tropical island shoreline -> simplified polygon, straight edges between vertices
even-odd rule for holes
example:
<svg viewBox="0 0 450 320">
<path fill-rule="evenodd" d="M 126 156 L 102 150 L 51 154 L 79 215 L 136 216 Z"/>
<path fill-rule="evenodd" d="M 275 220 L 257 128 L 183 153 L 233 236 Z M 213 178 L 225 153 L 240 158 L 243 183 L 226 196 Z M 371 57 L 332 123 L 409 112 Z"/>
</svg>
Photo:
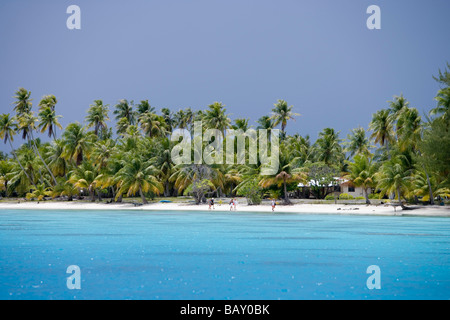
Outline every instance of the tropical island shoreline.
<svg viewBox="0 0 450 320">
<path fill-rule="evenodd" d="M 412 205 L 408 206 L 408 210 L 403 210 L 397 203 L 373 204 L 369 205 L 365 204 L 328 203 L 322 204 L 309 204 L 277 205 L 273 213 L 270 204 L 251 205 L 243 204 L 238 204 L 236 210 L 230 210 L 228 203 L 216 204 L 210 210 L 208 204 L 203 204 L 197 205 L 187 202 L 156 202 L 145 204 L 132 202 L 120 203 L 111 203 L 76 201 L 67 202 L 57 201 L 6 201 L 0 203 L 0 210 L 44 210 L 48 211 L 53 210 L 70 210 L 137 211 L 191 211 L 215 213 L 228 213 L 233 214 L 245 212 L 246 213 L 263 213 L 278 214 L 282 213 L 305 214 L 353 215 L 394 216 L 412 216 L 435 217 L 450 217 L 450 206 Z"/>
</svg>

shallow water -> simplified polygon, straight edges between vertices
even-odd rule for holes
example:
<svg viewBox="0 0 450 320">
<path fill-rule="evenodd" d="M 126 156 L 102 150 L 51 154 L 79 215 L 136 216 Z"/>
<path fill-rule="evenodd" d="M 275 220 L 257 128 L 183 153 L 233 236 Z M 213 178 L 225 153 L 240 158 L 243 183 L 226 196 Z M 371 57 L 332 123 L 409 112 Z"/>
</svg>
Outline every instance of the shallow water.
<svg viewBox="0 0 450 320">
<path fill-rule="evenodd" d="M 174 212 L 116 211 L 55 211 L 1 210 L 0 215 L 0 299 L 252 299 L 450 299 L 450 218 L 313 215 L 251 213 Z M 74 264 L 80 267 L 81 289 L 68 290 L 66 268 Z M 380 289 L 369 289 L 366 283 L 371 274 L 365 272 L 372 264 L 380 267 Z"/>
</svg>

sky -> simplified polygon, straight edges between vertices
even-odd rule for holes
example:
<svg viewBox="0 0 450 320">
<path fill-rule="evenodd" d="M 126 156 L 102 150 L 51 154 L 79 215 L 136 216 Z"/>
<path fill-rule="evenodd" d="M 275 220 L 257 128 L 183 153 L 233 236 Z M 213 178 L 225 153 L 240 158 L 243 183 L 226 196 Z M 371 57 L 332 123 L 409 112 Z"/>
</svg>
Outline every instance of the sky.
<svg viewBox="0 0 450 320">
<path fill-rule="evenodd" d="M 20 0 L 0 0 L 0 113 L 13 113 L 14 92 L 21 86 L 32 92 L 34 112 L 43 95 L 54 94 L 58 100 L 56 110 L 63 128 L 75 120 L 83 123 L 90 104 L 97 98 L 110 105 L 110 127 L 115 124 L 112 112 L 119 99 L 146 100 L 158 111 L 165 106 L 175 111 L 181 108 L 204 109 L 215 101 L 223 102 L 231 119 L 248 118 L 253 126 L 262 115 L 269 115 L 278 99 L 286 100 L 300 116 L 287 124 L 287 132 L 291 134 L 310 135 L 312 142 L 323 128 L 334 127 L 344 139 L 351 129 L 361 126 L 367 129 L 373 113 L 388 106 L 388 101 L 401 94 L 423 115 L 436 105 L 435 99 L 439 85 L 432 77 L 450 61 L 450 1 L 446 0 L 231 0 Z M 68 30 L 66 22 L 70 15 L 65 12 L 70 5 L 77 5 L 81 10 L 81 30 Z M 371 15 L 365 12 L 370 5 L 380 6 L 381 29 L 368 30 L 366 22 Z M 1 143 L 0 150 L 10 152 L 9 146 Z M 21 144 L 20 137 L 15 136 L 15 145 Z M 46 142 L 46 135 L 41 133 L 41 138 Z"/>
</svg>

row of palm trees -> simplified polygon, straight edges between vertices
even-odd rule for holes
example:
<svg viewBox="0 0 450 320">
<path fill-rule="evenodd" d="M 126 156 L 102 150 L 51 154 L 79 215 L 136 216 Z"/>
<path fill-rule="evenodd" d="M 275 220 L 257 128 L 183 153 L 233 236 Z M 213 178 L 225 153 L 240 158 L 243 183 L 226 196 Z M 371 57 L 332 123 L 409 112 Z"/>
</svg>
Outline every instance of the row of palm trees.
<svg viewBox="0 0 450 320">
<path fill-rule="evenodd" d="M 0 189 L 4 196 L 26 196 L 31 199 L 64 197 L 71 201 L 74 197 L 87 196 L 93 201 L 107 197 L 113 201 L 121 202 L 123 197 L 140 197 L 143 203 L 148 203 L 147 197 L 191 195 L 198 204 L 207 195 L 252 195 L 252 204 L 263 196 L 281 197 L 286 204 L 290 204 L 289 195 L 298 192 L 298 182 L 307 185 L 312 180 L 319 183 L 303 191 L 302 196 L 324 197 L 333 190 L 325 187 L 336 177 L 343 177 L 362 187 L 368 204 L 374 190 L 380 192 L 379 196 L 395 196 L 400 201 L 420 198 L 431 203 L 450 194 L 449 164 L 450 92 L 446 69 L 437 80 L 443 85 L 436 96 L 437 106 L 423 119 L 416 108 L 411 107 L 403 95 L 397 96 L 384 108 L 374 113 L 367 130 L 361 127 L 355 128 L 343 140 L 333 128 L 324 128 L 313 143 L 309 136 L 287 135 L 287 124 L 299 116 L 285 100 L 277 100 L 271 114 L 258 118 L 256 128 L 270 130 L 280 126 L 279 165 L 278 172 L 270 176 L 261 175 L 261 164 L 190 164 L 174 165 L 170 153 L 176 142 L 170 140 L 170 133 L 177 128 L 193 131 L 194 122 L 201 120 L 204 129 L 218 129 L 225 137 L 226 128 L 249 130 L 249 119 L 231 120 L 223 103 L 215 102 L 204 110 L 180 109 L 174 112 L 167 108 L 162 108 L 158 114 L 146 99 L 139 102 L 120 100 L 114 107 L 115 131 L 110 125 L 110 108 L 100 100 L 95 100 L 88 109 L 84 124 L 72 122 L 63 129 L 56 114 L 57 98 L 52 95 L 44 96 L 39 103 L 37 115 L 32 109 L 31 92 L 21 87 L 14 95 L 14 115 L 4 113 L 0 117 L 0 138 L 10 145 L 12 158 L 0 160 Z M 16 151 L 12 146 L 17 134 L 25 141 Z M 36 133 L 46 133 L 50 141 L 42 144 Z M 438 146 L 433 145 L 437 139 L 443 142 Z"/>
</svg>

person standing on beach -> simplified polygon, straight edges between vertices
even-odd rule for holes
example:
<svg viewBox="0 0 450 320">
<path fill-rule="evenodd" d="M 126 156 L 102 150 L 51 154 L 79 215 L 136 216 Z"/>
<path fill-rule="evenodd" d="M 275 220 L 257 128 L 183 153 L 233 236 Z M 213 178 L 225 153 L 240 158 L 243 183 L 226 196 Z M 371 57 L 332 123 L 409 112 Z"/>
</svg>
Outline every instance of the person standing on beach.
<svg viewBox="0 0 450 320">
<path fill-rule="evenodd" d="M 237 207 L 237 199 L 235 199 L 233 200 L 234 206 L 234 211 L 236 211 Z"/>
<path fill-rule="evenodd" d="M 276 205 L 275 199 L 272 199 L 272 209 L 273 213 Z"/>
<path fill-rule="evenodd" d="M 232 211 L 234 203 L 232 198 L 231 200 L 230 198 L 229 206 L 230 204 L 230 211 Z"/>
<path fill-rule="evenodd" d="M 212 208 L 215 209 L 214 202 L 214 198 L 212 198 L 211 201 Z"/>
</svg>

